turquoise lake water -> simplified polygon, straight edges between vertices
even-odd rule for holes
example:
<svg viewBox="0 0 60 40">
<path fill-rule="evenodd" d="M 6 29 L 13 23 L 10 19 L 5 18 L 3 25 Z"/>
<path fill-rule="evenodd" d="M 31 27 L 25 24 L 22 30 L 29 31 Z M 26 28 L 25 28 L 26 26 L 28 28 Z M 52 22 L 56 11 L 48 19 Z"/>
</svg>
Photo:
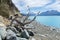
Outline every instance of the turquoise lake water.
<svg viewBox="0 0 60 40">
<path fill-rule="evenodd" d="M 36 21 L 41 23 L 42 24 L 49 26 L 51 26 L 55 27 L 60 28 L 60 16 L 37 16 Z M 35 16 L 30 16 L 30 20 L 31 19 Z"/>
</svg>

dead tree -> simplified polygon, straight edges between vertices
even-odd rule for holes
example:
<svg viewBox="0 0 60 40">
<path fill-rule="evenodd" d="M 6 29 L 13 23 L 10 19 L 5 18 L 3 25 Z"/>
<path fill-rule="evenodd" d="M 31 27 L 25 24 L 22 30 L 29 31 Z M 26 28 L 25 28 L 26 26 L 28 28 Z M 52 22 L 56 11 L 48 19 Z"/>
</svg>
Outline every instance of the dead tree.
<svg viewBox="0 0 60 40">
<path fill-rule="evenodd" d="M 15 21 L 19 24 L 17 24 L 18 26 L 14 26 L 17 30 L 17 31 L 21 32 L 21 35 L 25 38 L 29 38 L 29 36 L 34 36 L 33 32 L 32 32 L 28 30 L 25 29 L 29 29 L 24 27 L 24 26 L 31 23 L 35 20 L 37 16 L 40 12 L 39 10 L 38 14 L 37 12 L 33 19 L 28 22 L 25 21 L 29 18 L 29 15 L 30 9 L 28 9 L 29 11 L 24 20 L 23 21 L 23 22 L 20 21 L 15 18 L 18 18 L 18 16 L 13 19 L 12 22 Z M 26 37 L 24 37 L 23 33 L 25 33 Z M 19 25 L 21 27 L 18 27 Z M 11 24 L 12 24 L 12 23 L 11 22 Z"/>
<path fill-rule="evenodd" d="M 29 18 L 30 9 L 28 8 L 28 11 L 29 11 L 24 20 L 23 20 L 23 22 L 20 21 L 15 19 L 18 18 L 18 16 L 16 17 L 12 20 L 11 25 L 13 23 L 13 21 L 16 21 L 19 24 L 20 27 L 22 27 L 24 29 L 24 26 L 31 23 L 36 19 L 37 15 L 40 13 L 40 11 L 37 13 L 36 14 L 32 20 L 30 20 L 29 22 L 26 22 L 27 19 Z M 28 6 L 29 7 L 29 6 Z"/>
<path fill-rule="evenodd" d="M 37 16 L 40 12 L 40 11 L 37 13 L 36 14 L 32 20 L 28 22 L 25 21 L 29 18 L 29 16 L 30 10 L 28 5 L 28 13 L 23 21 L 24 22 L 17 21 L 19 20 L 14 20 L 19 24 L 20 24 L 21 27 L 27 25 L 25 24 L 30 24 L 31 23 L 35 20 Z"/>
<path fill-rule="evenodd" d="M 30 10 L 28 5 L 27 8 L 28 6 L 28 14 L 27 14 L 25 19 L 23 21 L 24 25 L 29 24 L 35 20 L 37 16 L 40 12 L 39 10 L 38 14 L 37 12 L 34 18 L 30 21 L 25 23 L 25 22 L 29 17 Z"/>
<path fill-rule="evenodd" d="M 36 14 L 32 20 L 28 22 L 25 21 L 29 18 L 29 12 L 26 17 L 23 21 L 24 22 L 21 22 L 17 20 L 14 20 L 19 24 L 20 24 L 21 27 L 25 27 L 24 26 L 31 23 L 35 20 L 37 16 L 40 12 L 36 13 Z"/>
</svg>

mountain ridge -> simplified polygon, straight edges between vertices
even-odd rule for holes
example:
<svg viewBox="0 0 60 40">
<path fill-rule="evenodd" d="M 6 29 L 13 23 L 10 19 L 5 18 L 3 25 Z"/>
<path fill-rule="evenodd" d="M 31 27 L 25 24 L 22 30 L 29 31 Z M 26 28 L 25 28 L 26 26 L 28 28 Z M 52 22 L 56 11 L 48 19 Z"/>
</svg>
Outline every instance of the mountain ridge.
<svg viewBox="0 0 60 40">
<path fill-rule="evenodd" d="M 60 12 L 59 12 L 56 10 L 52 10 L 44 12 L 43 12 L 38 15 L 39 16 L 60 16 Z M 31 11 L 29 15 L 31 16 L 35 16 L 36 14 L 32 12 Z M 28 15 L 24 13 L 25 14 L 21 14 L 24 16 Z"/>
</svg>

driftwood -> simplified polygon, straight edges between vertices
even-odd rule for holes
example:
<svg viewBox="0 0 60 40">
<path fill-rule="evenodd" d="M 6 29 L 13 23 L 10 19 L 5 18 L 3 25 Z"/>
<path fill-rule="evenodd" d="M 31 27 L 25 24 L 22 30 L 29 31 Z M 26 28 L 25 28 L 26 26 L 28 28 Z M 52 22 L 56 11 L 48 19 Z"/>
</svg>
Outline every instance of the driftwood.
<svg viewBox="0 0 60 40">
<path fill-rule="evenodd" d="M 10 27 L 13 23 L 13 21 L 16 21 L 17 23 L 15 26 L 15 27 L 17 30 L 21 32 L 25 32 L 26 35 L 29 39 L 29 34 L 31 36 L 35 35 L 33 34 L 34 33 L 28 30 L 25 29 L 33 29 L 30 27 L 31 28 L 25 27 L 26 25 L 31 23 L 35 20 L 37 16 L 40 12 L 36 13 L 36 14 L 33 19 L 28 22 L 25 21 L 29 18 L 29 14 L 30 10 L 28 9 L 29 10 L 28 15 L 27 13 L 25 20 L 24 18 L 23 22 L 20 21 L 15 18 L 19 18 L 19 16 L 18 15 L 13 18 L 15 19 L 12 19 Z M 19 26 L 20 26 L 20 27 L 19 28 Z M 18 30 L 18 29 L 19 29 L 20 30 Z M 32 34 L 33 35 L 31 35 L 31 34 Z M 24 35 L 23 34 L 23 36 L 24 36 Z"/>
</svg>

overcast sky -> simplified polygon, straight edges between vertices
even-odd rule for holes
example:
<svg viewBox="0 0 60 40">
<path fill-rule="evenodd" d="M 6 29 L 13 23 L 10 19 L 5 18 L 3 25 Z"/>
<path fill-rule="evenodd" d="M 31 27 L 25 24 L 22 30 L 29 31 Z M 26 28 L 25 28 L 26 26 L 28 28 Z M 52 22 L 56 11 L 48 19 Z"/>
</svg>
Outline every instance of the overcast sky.
<svg viewBox="0 0 60 40">
<path fill-rule="evenodd" d="M 60 0 L 12 0 L 13 2 L 20 11 L 20 12 L 25 13 L 28 11 L 27 8 L 28 5 L 30 9 L 30 11 L 34 12 L 38 12 L 39 11 L 44 12 L 50 10 L 56 10 L 60 12 Z"/>
</svg>

